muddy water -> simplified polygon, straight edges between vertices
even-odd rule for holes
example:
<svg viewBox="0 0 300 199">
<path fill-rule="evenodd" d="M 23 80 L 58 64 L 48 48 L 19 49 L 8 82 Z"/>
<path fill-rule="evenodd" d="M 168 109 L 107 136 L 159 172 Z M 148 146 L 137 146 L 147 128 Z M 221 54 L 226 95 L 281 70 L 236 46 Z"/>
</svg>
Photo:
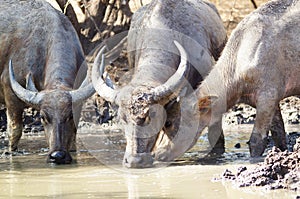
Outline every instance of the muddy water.
<svg viewBox="0 0 300 199">
<path fill-rule="evenodd" d="M 103 136 L 96 136 L 95 130 L 79 136 L 82 142 L 79 148 L 77 155 L 73 154 L 76 157 L 77 163 L 69 165 L 51 165 L 45 163 L 45 153 L 40 153 L 27 155 L 2 158 L 0 160 L 0 198 L 22 198 L 26 197 L 33 198 L 215 198 L 229 199 L 240 198 L 296 198 L 300 193 L 292 191 L 283 190 L 269 191 L 262 188 L 238 188 L 233 186 L 228 182 L 213 181 L 212 179 L 219 176 L 226 169 L 236 170 L 240 165 L 250 165 L 251 163 L 246 142 L 249 138 L 249 128 L 228 129 L 225 134 L 226 138 L 226 152 L 224 156 L 214 160 L 210 160 L 204 159 L 206 137 L 202 136 L 196 146 L 181 158 L 169 165 L 163 165 L 157 164 L 155 168 L 147 169 L 124 169 L 121 165 L 124 143 L 119 136 L 118 131 L 110 132 L 102 132 Z M 91 142 L 100 147 L 87 147 Z M 239 142 L 240 148 L 235 147 Z"/>
<path fill-rule="evenodd" d="M 37 163 L 33 165 L 27 162 L 23 162 L 10 168 L 11 169 L 1 171 L 0 176 L 0 198 L 22 198 L 26 197 L 35 198 L 130 198 L 220 198 L 224 199 L 243 198 L 296 198 L 296 192 L 281 191 L 266 191 L 262 189 L 241 189 L 232 187 L 231 184 L 211 181 L 212 177 L 221 172 L 226 168 L 236 167 L 239 165 L 229 166 L 210 166 L 206 165 L 176 166 L 153 170 L 145 169 L 142 173 L 133 171 L 121 172 L 114 169 L 103 166 L 62 166 L 48 167 L 42 164 Z"/>
</svg>

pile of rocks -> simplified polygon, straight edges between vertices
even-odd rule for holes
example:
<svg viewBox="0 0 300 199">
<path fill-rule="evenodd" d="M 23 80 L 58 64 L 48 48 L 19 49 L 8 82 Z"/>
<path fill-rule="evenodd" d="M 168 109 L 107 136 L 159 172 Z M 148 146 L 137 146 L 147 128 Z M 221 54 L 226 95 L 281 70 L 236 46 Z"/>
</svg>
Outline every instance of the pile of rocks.
<svg viewBox="0 0 300 199">
<path fill-rule="evenodd" d="M 239 168 L 235 175 L 231 170 L 226 170 L 222 175 L 221 179 L 232 181 L 236 185 L 240 187 L 251 186 L 264 186 L 269 189 L 285 189 L 296 190 L 300 188 L 300 138 L 298 138 L 294 147 L 293 153 L 286 151 L 282 152 L 278 149 L 274 147 L 268 153 L 268 154 L 264 160 L 264 162 L 257 164 L 253 169 L 249 169 L 244 166 Z"/>
</svg>

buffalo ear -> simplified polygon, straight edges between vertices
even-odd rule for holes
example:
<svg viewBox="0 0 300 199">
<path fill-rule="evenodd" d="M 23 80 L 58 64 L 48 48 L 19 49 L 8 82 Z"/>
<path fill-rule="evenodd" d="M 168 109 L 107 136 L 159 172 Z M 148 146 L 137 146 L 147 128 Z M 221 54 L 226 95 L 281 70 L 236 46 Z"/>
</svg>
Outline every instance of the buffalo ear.
<svg viewBox="0 0 300 199">
<path fill-rule="evenodd" d="M 216 96 L 207 96 L 200 98 L 198 101 L 198 111 L 199 109 L 200 113 L 204 113 L 202 114 L 209 112 L 211 109 L 211 107 L 214 102 L 218 97 Z"/>
<path fill-rule="evenodd" d="M 38 92 L 38 89 L 36 87 L 32 78 L 32 74 L 30 72 L 26 77 L 26 89 L 30 90 L 31 91 Z"/>
</svg>

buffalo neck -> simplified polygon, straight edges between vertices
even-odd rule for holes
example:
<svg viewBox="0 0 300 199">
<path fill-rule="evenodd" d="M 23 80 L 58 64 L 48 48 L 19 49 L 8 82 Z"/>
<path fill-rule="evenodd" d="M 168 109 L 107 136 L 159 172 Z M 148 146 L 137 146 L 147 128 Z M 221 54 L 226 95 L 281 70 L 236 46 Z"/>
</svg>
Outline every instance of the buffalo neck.
<svg viewBox="0 0 300 199">
<path fill-rule="evenodd" d="M 84 62 L 84 58 L 82 50 L 78 39 L 76 34 L 69 34 L 69 32 L 59 32 L 62 30 L 58 30 L 57 36 L 54 34 L 53 38 L 49 42 L 49 46 L 45 68 L 44 77 L 44 87 L 48 89 L 54 89 L 58 87 L 66 87 L 72 89 L 74 85 L 74 81 L 77 75 L 77 73 L 80 67 Z"/>
<path fill-rule="evenodd" d="M 239 100 L 243 93 L 242 92 L 243 86 L 237 73 L 236 66 L 236 53 L 239 47 L 239 42 L 233 39 L 230 39 L 227 44 L 223 51 L 221 56 L 209 74 L 204 80 L 201 84 L 196 91 L 196 95 L 200 98 L 207 96 L 213 96 L 217 99 L 213 102 L 213 106 L 217 107 L 219 113 L 224 113 L 230 108 L 234 105 L 239 102 Z M 234 32 L 232 34 L 238 34 L 240 33 Z"/>
</svg>

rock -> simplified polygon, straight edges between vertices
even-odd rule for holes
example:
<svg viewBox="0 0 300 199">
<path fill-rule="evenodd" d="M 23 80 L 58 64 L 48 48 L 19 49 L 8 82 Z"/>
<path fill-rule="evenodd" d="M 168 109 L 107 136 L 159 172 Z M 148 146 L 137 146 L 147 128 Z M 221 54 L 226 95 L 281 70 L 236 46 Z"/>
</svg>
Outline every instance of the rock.
<svg viewBox="0 0 300 199">
<path fill-rule="evenodd" d="M 294 150 L 296 153 L 296 151 L 300 152 L 300 137 L 296 139 L 296 142 L 293 148 L 293 152 Z M 299 155 L 299 154 L 298 153 L 298 155 Z"/>
<path fill-rule="evenodd" d="M 241 144 L 239 143 L 237 143 L 237 145 L 236 143 L 234 147 L 237 148 L 241 148 Z"/>
</svg>

